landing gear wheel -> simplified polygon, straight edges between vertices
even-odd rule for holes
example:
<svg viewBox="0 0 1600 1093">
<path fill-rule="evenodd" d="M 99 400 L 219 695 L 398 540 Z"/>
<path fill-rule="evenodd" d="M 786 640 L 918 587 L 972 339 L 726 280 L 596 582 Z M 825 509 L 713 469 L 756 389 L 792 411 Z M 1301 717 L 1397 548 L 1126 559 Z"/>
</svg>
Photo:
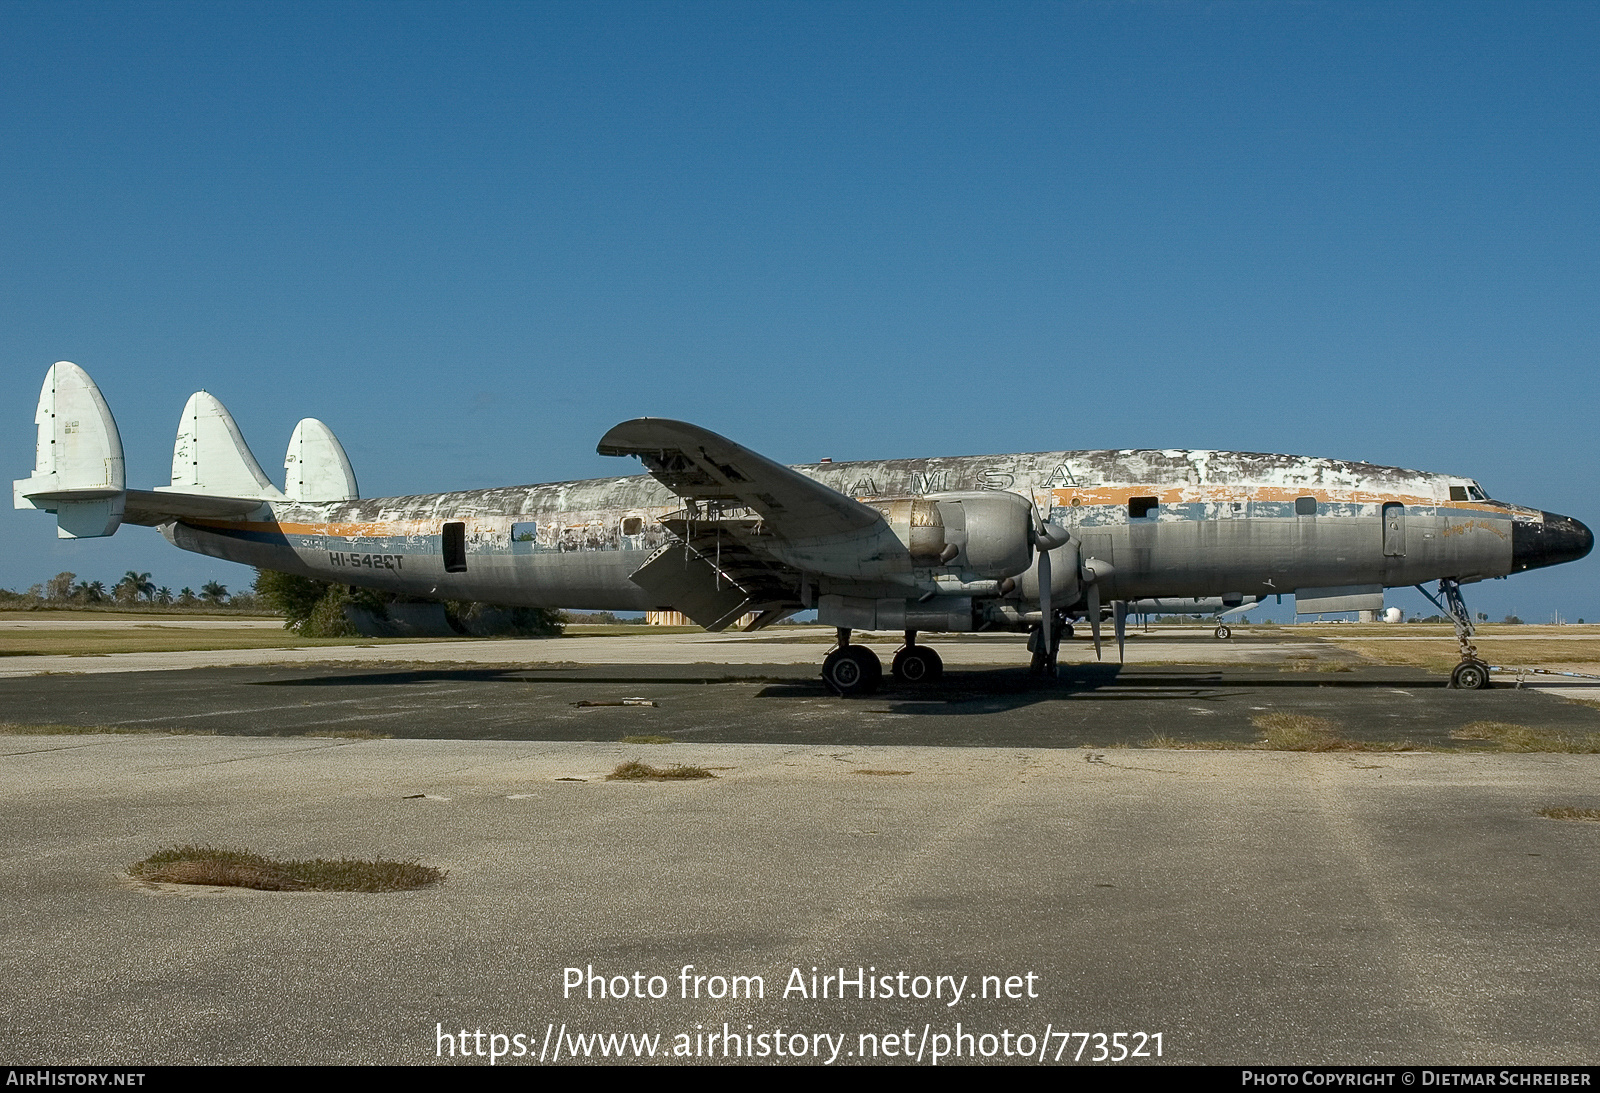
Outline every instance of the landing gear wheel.
<svg viewBox="0 0 1600 1093">
<path fill-rule="evenodd" d="M 1464 661 L 1456 666 L 1452 673 L 1450 686 L 1455 689 L 1472 690 L 1485 689 L 1490 686 L 1489 667 L 1481 662 L 1475 661 Z"/>
<path fill-rule="evenodd" d="M 942 660 L 934 650 L 926 646 L 910 646 L 901 649 L 894 656 L 891 667 L 892 675 L 902 683 L 917 685 L 937 683 L 942 675 Z"/>
<path fill-rule="evenodd" d="M 850 645 L 834 650 L 825 659 L 821 670 L 825 683 L 838 694 L 845 697 L 869 694 L 876 690 L 882 678 L 882 665 L 876 654 L 868 647 L 857 645 Z"/>
<path fill-rule="evenodd" d="M 1231 637 L 1231 629 L 1225 624 L 1219 624 L 1214 631 L 1214 636 L 1220 640 L 1225 640 Z"/>
<path fill-rule="evenodd" d="M 1061 639 L 1068 640 L 1075 638 L 1074 626 L 1070 622 L 1061 626 Z"/>
</svg>

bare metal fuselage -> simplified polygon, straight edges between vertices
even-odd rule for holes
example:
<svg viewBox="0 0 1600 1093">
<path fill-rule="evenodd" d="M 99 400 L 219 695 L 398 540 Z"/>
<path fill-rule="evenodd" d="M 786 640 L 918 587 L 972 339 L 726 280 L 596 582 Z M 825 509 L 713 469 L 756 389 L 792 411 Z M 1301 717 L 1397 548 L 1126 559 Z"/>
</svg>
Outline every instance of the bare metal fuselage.
<svg viewBox="0 0 1600 1093">
<path fill-rule="evenodd" d="M 1296 590 L 1406 586 L 1445 577 L 1469 582 L 1551 562 L 1515 557 L 1519 525 L 1543 524 L 1547 513 L 1488 500 L 1467 479 L 1337 460 L 1209 451 L 1109 451 L 803 465 L 794 469 L 828 487 L 871 504 L 950 491 L 1003 490 L 1029 497 L 1050 520 L 1071 532 L 1079 556 L 1111 563 L 1101 594 L 1107 599 L 1292 593 Z M 512 605 L 639 610 L 667 607 L 629 578 L 672 537 L 660 518 L 683 510 L 685 502 L 649 476 L 639 476 L 323 504 L 265 503 L 246 519 L 163 521 L 162 532 L 178 547 L 249 565 L 422 597 L 481 600 Z M 906 596 L 905 588 L 821 574 L 812 581 L 815 595 L 858 597 Z M 447 567 L 446 525 L 455 523 L 458 553 Z"/>
</svg>

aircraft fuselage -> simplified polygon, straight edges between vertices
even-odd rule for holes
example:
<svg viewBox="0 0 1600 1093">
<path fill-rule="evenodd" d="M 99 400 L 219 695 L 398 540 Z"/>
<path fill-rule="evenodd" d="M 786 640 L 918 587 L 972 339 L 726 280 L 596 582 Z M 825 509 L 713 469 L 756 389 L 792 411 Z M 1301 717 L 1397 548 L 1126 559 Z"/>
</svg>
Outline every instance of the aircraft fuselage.
<svg viewBox="0 0 1600 1093">
<path fill-rule="evenodd" d="M 1565 517 L 1487 499 L 1469 479 L 1345 461 L 1217 451 L 1092 451 L 802 465 L 793 470 L 870 505 L 955 491 L 997 490 L 1022 494 L 1076 539 L 1080 556 L 1111 563 L 1101 594 L 1107 599 L 1243 594 L 1259 596 L 1318 590 L 1408 586 L 1444 577 L 1470 582 L 1581 557 L 1593 540 L 1586 527 Z M 245 520 L 181 520 L 162 524 L 164 535 L 182 548 L 249 565 L 423 597 L 486 600 L 510 605 L 642 610 L 665 606 L 629 579 L 652 553 L 673 541 L 661 518 L 685 510 L 685 502 L 647 475 L 324 504 L 268 503 Z M 814 594 L 866 597 L 907 594 L 904 586 L 821 576 Z M 981 594 L 973 625 L 983 624 Z"/>
</svg>

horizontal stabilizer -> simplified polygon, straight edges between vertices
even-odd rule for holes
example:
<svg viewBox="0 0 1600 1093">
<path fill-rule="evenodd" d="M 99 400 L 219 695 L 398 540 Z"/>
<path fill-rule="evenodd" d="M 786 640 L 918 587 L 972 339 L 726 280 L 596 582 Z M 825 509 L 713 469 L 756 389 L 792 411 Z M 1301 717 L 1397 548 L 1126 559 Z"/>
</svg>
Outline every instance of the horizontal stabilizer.
<svg viewBox="0 0 1600 1093">
<path fill-rule="evenodd" d="M 29 478 L 14 481 L 14 505 L 20 509 L 34 508 L 56 513 L 60 538 L 99 537 L 113 534 L 122 521 L 124 506 L 124 456 L 119 432 L 102 394 L 86 372 L 71 362 L 57 362 L 46 373 L 36 414 L 37 436 L 35 472 Z"/>
<path fill-rule="evenodd" d="M 264 502 L 254 498 L 238 498 L 215 495 L 185 494 L 167 491 L 127 490 L 123 523 L 146 526 L 158 526 L 175 520 L 198 519 L 226 520 L 244 518 L 260 509 Z"/>
<path fill-rule="evenodd" d="M 318 419 L 306 418 L 298 423 L 291 438 L 285 458 L 285 492 L 290 499 L 302 502 L 330 502 L 356 500 L 359 496 L 355 475 L 345 451 L 331 429 Z"/>
<path fill-rule="evenodd" d="M 207 392 L 200 391 L 191 396 L 183 411 L 174 446 L 171 486 L 158 486 L 155 491 L 273 501 L 284 501 L 286 496 L 271 483 L 250 451 L 235 421 L 221 402 Z"/>
</svg>

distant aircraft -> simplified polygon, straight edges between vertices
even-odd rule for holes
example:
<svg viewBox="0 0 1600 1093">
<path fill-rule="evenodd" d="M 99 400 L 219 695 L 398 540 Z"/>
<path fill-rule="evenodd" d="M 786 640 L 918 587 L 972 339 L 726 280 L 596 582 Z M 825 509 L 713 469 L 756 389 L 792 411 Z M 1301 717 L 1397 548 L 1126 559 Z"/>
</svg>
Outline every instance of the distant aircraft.
<svg viewBox="0 0 1600 1093">
<path fill-rule="evenodd" d="M 1231 637 L 1231 629 L 1225 620 L 1253 609 L 1261 603 L 1261 598 L 1253 596 L 1207 596 L 1185 597 L 1147 598 L 1127 602 L 1122 611 L 1124 618 L 1154 615 L 1214 616 L 1216 620 L 1215 635 L 1219 640 Z M 1071 636 L 1070 625 L 1067 636 Z"/>
<path fill-rule="evenodd" d="M 1462 650 L 1451 683 L 1466 690 L 1488 686 L 1488 667 L 1476 657 L 1460 585 L 1583 558 L 1594 545 L 1590 528 L 1566 516 L 1490 500 L 1475 480 L 1330 459 L 1214 451 L 1081 451 L 783 466 L 706 429 L 667 419 L 639 418 L 616 425 L 599 441 L 600 454 L 639 457 L 649 475 L 362 500 L 345 451 L 327 425 L 305 418 L 290 438 L 282 490 L 268 480 L 223 404 L 203 390 L 189 398 L 178 427 L 171 484 L 148 490 L 126 489 L 121 437 L 101 393 L 83 369 L 63 361 L 49 369 L 40 395 L 36 471 L 15 484 L 15 505 L 55 513 L 61 538 L 107 536 L 124 523 L 155 526 L 178 547 L 256 567 L 423 597 L 542 607 L 678 611 L 713 631 L 755 611 L 754 630 L 809 608 L 838 632 L 838 645 L 823 661 L 824 682 L 841 695 L 869 693 L 881 682 L 882 664 L 872 649 L 850 642 L 853 631 L 893 631 L 905 637 L 890 670 L 903 682 L 933 681 L 943 669 L 936 651 L 915 641 L 922 632 L 1029 631 L 1033 671 L 1053 674 L 1063 625 L 1086 616 L 1098 647 L 1102 610 L 1110 604 L 1120 638 L 1131 601 L 1217 596 L 1226 601 L 1293 593 L 1299 614 L 1382 609 L 1384 588 L 1436 581 Z"/>
</svg>

